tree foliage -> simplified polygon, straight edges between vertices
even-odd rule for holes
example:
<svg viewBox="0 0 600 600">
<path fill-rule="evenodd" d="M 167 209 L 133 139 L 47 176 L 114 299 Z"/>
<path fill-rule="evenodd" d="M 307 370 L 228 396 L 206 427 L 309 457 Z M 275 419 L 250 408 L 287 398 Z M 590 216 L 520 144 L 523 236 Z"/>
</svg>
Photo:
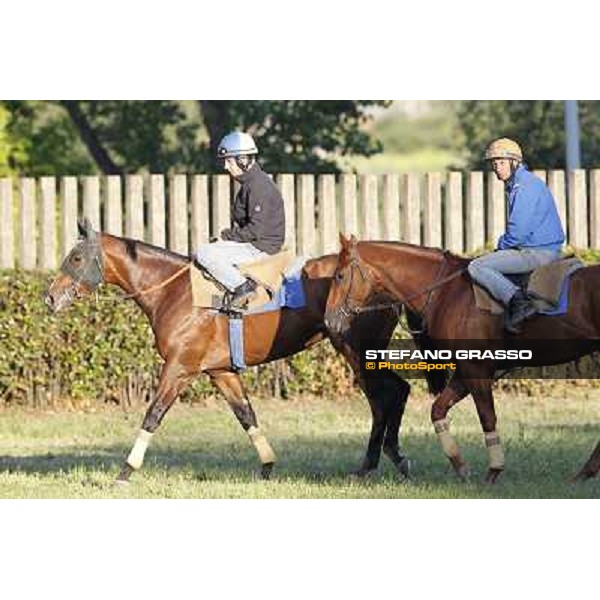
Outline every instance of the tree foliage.
<svg viewBox="0 0 600 600">
<path fill-rule="evenodd" d="M 471 167 L 481 167 L 484 148 L 493 139 L 500 137 L 510 137 L 520 143 L 529 166 L 533 168 L 546 169 L 565 169 L 565 150 L 564 105 L 563 101 L 538 100 L 536 101 L 465 101 L 458 104 L 457 114 L 461 135 L 458 141 L 458 148 L 464 152 L 467 165 Z M 597 166 L 600 162 L 600 101 L 579 101 L 579 107 L 581 138 L 582 166 L 587 168 Z"/>
<path fill-rule="evenodd" d="M 361 127 L 370 119 L 369 110 L 377 106 L 388 106 L 386 101 L 318 101 L 293 100 L 289 101 L 237 101 L 201 102 L 205 118 L 213 112 L 218 116 L 206 123 L 211 139 L 211 152 L 214 156 L 219 137 L 223 132 L 235 129 L 247 130 L 254 135 L 261 153 L 261 160 L 268 170 L 280 172 L 335 172 L 339 170 L 336 161 L 336 156 L 346 156 L 350 154 L 369 156 L 382 150 L 382 144 L 374 139 Z"/>
<path fill-rule="evenodd" d="M 363 126 L 370 118 L 370 110 L 374 107 L 387 105 L 384 101 L 104 101 L 60 101 L 46 102 L 16 101 L 0 103 L 0 160 L 4 156 L 5 169 L 32 175 L 46 174 L 163 172 L 176 171 L 213 171 L 217 169 L 215 153 L 219 141 L 224 134 L 235 129 L 247 130 L 255 136 L 264 166 L 273 172 L 324 171 L 338 171 L 336 157 L 352 154 L 368 156 L 381 150 L 381 144 L 373 140 Z"/>
</svg>

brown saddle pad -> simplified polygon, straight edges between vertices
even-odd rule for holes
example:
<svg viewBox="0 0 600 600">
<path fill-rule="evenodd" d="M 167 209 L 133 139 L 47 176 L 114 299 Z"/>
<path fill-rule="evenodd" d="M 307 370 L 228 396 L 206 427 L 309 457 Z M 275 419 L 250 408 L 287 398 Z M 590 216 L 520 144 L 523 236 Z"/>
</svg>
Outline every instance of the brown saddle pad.
<svg viewBox="0 0 600 600">
<path fill-rule="evenodd" d="M 538 268 L 531 273 L 526 290 L 534 299 L 534 304 L 538 311 L 549 310 L 558 304 L 564 280 L 568 276 L 573 272 L 584 266 L 581 260 L 576 257 L 572 256 L 563 258 Z M 478 308 L 496 315 L 503 314 L 505 308 L 489 294 L 485 289 L 472 281 L 476 304 Z"/>
<path fill-rule="evenodd" d="M 258 283 L 258 289 L 253 298 L 248 305 L 247 310 L 252 310 L 268 303 L 281 286 L 283 281 L 283 274 L 295 259 L 294 253 L 288 249 L 274 255 L 252 262 L 240 264 L 238 268 L 243 275 L 250 277 Z M 192 306 L 210 308 L 221 308 L 224 293 L 222 289 L 199 268 L 194 264 L 190 270 L 190 279 L 192 290 Z"/>
</svg>

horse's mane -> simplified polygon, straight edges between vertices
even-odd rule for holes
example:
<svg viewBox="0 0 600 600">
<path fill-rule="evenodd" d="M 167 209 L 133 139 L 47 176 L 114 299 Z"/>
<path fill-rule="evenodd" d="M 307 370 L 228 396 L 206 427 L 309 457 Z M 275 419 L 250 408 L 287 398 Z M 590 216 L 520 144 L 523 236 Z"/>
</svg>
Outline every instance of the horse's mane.
<svg viewBox="0 0 600 600">
<path fill-rule="evenodd" d="M 179 264 L 190 261 L 190 257 L 169 250 L 143 241 L 112 235 L 113 238 L 120 241 L 124 244 L 126 253 L 131 257 L 133 261 L 137 261 L 139 250 L 152 255 L 156 255 L 171 262 Z"/>
<path fill-rule="evenodd" d="M 425 254 L 440 258 L 445 257 L 447 261 L 459 268 L 463 268 L 467 266 L 471 259 L 462 257 L 455 254 L 448 250 L 444 250 L 436 247 L 422 246 L 404 242 L 392 241 L 378 241 L 374 242 L 359 242 L 359 248 L 361 244 L 369 244 L 369 246 L 380 246 L 383 248 L 387 248 L 391 247 L 396 248 L 400 248 L 409 254 L 413 254 L 416 256 L 422 256 Z"/>
</svg>

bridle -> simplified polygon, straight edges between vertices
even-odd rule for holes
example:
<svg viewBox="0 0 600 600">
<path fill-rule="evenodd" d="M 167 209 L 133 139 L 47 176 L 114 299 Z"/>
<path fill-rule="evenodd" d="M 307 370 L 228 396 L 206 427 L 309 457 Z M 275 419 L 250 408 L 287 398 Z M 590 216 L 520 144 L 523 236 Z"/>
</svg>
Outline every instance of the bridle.
<svg viewBox="0 0 600 600">
<path fill-rule="evenodd" d="M 96 299 L 108 302 L 120 301 L 145 295 L 163 288 L 191 268 L 191 262 L 187 263 L 172 275 L 158 284 L 131 294 L 121 295 L 115 298 L 98 298 L 97 291 L 98 287 L 105 282 L 104 273 L 104 265 L 100 245 L 96 239 L 92 240 L 88 239 L 84 245 L 82 263 L 81 267 L 72 267 L 69 254 L 62 264 L 59 270 L 72 278 L 72 283 L 63 291 L 70 303 L 83 297 L 79 291 L 79 287 L 82 283 L 92 292 L 96 292 Z"/>
<path fill-rule="evenodd" d="M 425 332 L 425 327 L 419 330 L 412 330 L 408 326 L 404 326 L 400 320 L 400 309 L 404 304 L 424 319 L 432 298 L 434 291 L 446 283 L 466 272 L 466 268 L 462 268 L 442 278 L 442 275 L 446 265 L 446 253 L 444 253 L 442 261 L 432 284 L 408 296 L 402 296 L 399 292 L 395 292 L 401 298 L 397 301 L 361 306 L 352 302 L 351 293 L 354 281 L 354 273 L 357 269 L 364 282 L 371 281 L 356 255 L 349 261 L 350 275 L 350 281 L 343 301 L 337 308 L 335 312 L 345 318 L 371 312 L 390 309 L 394 310 L 402 328 L 410 334 L 421 334 Z M 429 294 L 421 310 L 417 311 L 408 303 L 412 300 L 425 294 Z"/>
<path fill-rule="evenodd" d="M 65 259 L 61 265 L 60 271 L 71 278 L 71 284 L 63 291 L 70 303 L 83 297 L 78 290 L 82 283 L 93 292 L 96 291 L 99 286 L 104 280 L 104 268 L 100 246 L 96 238 L 92 240 L 88 239 L 80 250 L 76 247 L 72 251 Z M 73 266 L 71 260 L 72 254 L 81 251 L 81 266 Z"/>
</svg>

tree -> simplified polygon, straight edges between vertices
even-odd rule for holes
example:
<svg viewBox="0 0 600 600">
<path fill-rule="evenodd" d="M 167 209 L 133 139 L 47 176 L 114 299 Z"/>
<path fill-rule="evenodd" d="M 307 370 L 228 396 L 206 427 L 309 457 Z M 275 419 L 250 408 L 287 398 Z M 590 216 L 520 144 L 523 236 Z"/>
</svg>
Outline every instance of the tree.
<svg viewBox="0 0 600 600">
<path fill-rule="evenodd" d="M 95 171 L 94 163 L 89 157 L 84 147 L 79 141 L 79 137 L 68 116 L 57 106 L 50 102 L 34 101 L 2 101 L 0 105 L 0 148 L 0 154 L 5 154 L 0 161 L 0 170 L 3 174 L 52 175 L 88 174 Z"/>
<path fill-rule="evenodd" d="M 457 104 L 457 116 L 462 135 L 458 141 L 458 147 L 465 155 L 467 165 L 472 168 L 481 167 L 484 149 L 491 140 L 500 137 L 511 137 L 521 144 L 527 163 L 531 168 L 544 169 L 564 169 L 565 163 L 564 105 L 562 101 L 539 100 L 537 101 L 465 101 Z M 581 132 L 582 156 L 582 167 L 594 167 L 600 163 L 600 101 L 579 101 Z"/>
<path fill-rule="evenodd" d="M 194 170 L 203 165 L 203 158 L 199 152 L 197 135 L 202 126 L 200 118 L 190 118 L 184 103 L 169 101 L 148 102 L 130 101 L 3 101 L 0 106 L 8 115 L 5 131 L 13 142 L 6 160 L 15 172 L 31 175 L 58 175 L 137 172 L 143 171 Z"/>
<path fill-rule="evenodd" d="M 381 150 L 381 144 L 373 140 L 363 126 L 370 118 L 370 111 L 375 107 L 388 105 L 382 101 L 88 101 L 67 100 L 56 102 L 13 101 L 0 104 L 11 114 L 5 131 L 24 145 L 25 151 L 18 156 L 14 152 L 6 159 L 20 171 L 33 175 L 46 174 L 150 172 L 191 171 L 217 171 L 216 151 L 219 139 L 233 129 L 247 130 L 255 136 L 260 151 L 262 164 L 272 172 L 295 171 L 318 172 L 338 170 L 337 157 L 352 154 L 368 156 Z"/>
<path fill-rule="evenodd" d="M 60 101 L 61 106 L 65 109 L 97 167 L 104 173 L 114 173 L 148 171 L 157 173 L 172 170 L 194 170 L 203 165 L 203 157 L 198 153 L 197 132 L 200 125 L 199 120 L 189 119 L 182 103 L 175 101 Z"/>
<path fill-rule="evenodd" d="M 384 101 L 354 101 L 350 100 L 326 101 L 291 100 L 287 101 L 200 101 L 204 122 L 210 138 L 209 146 L 211 157 L 216 155 L 216 147 L 223 134 L 235 129 L 246 130 L 254 136 L 260 151 L 262 164 L 271 172 L 339 172 L 336 157 L 352 154 L 369 156 L 382 150 L 381 143 L 372 139 L 369 134 L 360 127 L 370 119 L 370 110 L 375 107 L 390 105 Z"/>
</svg>

